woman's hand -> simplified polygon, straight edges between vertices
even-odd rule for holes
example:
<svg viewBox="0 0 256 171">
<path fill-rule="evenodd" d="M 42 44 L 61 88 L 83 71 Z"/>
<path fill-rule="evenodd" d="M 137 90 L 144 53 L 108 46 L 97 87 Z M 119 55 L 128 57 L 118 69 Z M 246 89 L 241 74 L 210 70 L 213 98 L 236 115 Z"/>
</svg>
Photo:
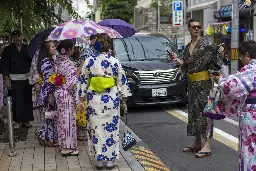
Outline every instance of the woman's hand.
<svg viewBox="0 0 256 171">
<path fill-rule="evenodd" d="M 122 107 L 121 105 L 122 110 L 124 110 L 125 115 L 128 111 L 127 105 L 126 102 L 126 98 L 124 96 L 122 99 L 122 104 L 121 102 Z"/>
<path fill-rule="evenodd" d="M 36 91 L 39 92 L 41 88 L 42 87 L 38 84 L 35 84 L 34 86 Z"/>
<path fill-rule="evenodd" d="M 81 65 L 80 63 L 78 70 L 77 68 L 77 74 L 76 72 L 77 77 L 79 77 L 81 73 L 83 65 L 84 65 L 84 60 L 82 63 L 81 61 Z"/>
<path fill-rule="evenodd" d="M 53 94 L 49 94 L 49 101 L 50 105 L 54 106 L 55 104 L 55 98 Z"/>
<path fill-rule="evenodd" d="M 85 105 L 84 101 L 81 101 L 78 105 L 78 109 L 79 113 L 83 113 L 85 110 Z"/>
</svg>

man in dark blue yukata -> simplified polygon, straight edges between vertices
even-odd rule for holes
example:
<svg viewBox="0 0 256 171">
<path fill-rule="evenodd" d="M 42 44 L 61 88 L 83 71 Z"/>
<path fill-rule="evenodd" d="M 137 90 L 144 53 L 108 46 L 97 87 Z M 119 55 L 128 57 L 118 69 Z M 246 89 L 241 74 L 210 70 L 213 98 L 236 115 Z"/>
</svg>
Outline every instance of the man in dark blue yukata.
<svg viewBox="0 0 256 171">
<path fill-rule="evenodd" d="M 33 114 L 32 91 L 32 87 L 29 83 L 29 73 L 32 59 L 29 57 L 27 49 L 29 47 L 21 42 L 23 42 L 23 38 L 22 33 L 18 30 L 12 31 L 12 37 L 13 43 L 4 48 L 2 55 L 1 68 L 4 79 L 4 84 L 8 89 L 8 95 L 12 97 L 12 105 L 14 125 L 14 129 L 21 127 L 32 127 L 28 122 L 33 121 Z"/>
</svg>

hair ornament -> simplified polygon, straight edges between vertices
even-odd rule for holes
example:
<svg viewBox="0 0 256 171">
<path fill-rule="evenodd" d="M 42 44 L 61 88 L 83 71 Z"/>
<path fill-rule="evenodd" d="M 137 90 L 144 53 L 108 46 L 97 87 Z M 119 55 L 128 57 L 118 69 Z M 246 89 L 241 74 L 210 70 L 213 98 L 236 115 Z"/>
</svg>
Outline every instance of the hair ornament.
<svg viewBox="0 0 256 171">
<path fill-rule="evenodd" d="M 61 54 L 63 55 L 67 52 L 66 51 L 63 47 L 61 50 Z"/>
</svg>

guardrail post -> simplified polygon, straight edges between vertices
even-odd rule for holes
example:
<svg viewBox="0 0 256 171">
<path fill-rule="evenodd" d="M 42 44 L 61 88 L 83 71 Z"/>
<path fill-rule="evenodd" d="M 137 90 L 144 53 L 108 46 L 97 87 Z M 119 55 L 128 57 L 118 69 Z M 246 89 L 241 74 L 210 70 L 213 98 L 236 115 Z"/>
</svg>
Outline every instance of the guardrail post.
<svg viewBox="0 0 256 171">
<path fill-rule="evenodd" d="M 7 119 L 8 125 L 9 141 L 9 156 L 13 157 L 16 156 L 17 152 L 16 154 L 15 146 L 14 135 L 13 120 L 12 105 L 12 100 L 10 96 L 8 96 L 7 99 Z"/>
</svg>

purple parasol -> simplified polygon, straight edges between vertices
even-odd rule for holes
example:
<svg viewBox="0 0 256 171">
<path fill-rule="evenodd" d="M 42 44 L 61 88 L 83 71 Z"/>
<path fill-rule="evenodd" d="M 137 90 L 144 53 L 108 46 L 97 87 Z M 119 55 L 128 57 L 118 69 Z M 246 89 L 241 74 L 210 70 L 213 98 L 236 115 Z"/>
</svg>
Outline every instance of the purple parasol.
<svg viewBox="0 0 256 171">
<path fill-rule="evenodd" d="M 129 37 L 135 34 L 136 32 L 134 28 L 128 23 L 120 19 L 107 19 L 100 21 L 98 24 L 102 26 L 106 26 L 111 28 L 117 31 L 121 36 L 125 38 L 125 37 Z"/>
<path fill-rule="evenodd" d="M 43 30 L 39 33 L 31 40 L 28 48 L 28 52 L 30 57 L 33 58 L 33 57 L 38 49 L 40 48 L 42 41 L 45 41 L 42 39 L 47 39 L 47 38 L 54 29 L 55 28 L 49 28 L 51 29 L 47 29 Z"/>
</svg>

